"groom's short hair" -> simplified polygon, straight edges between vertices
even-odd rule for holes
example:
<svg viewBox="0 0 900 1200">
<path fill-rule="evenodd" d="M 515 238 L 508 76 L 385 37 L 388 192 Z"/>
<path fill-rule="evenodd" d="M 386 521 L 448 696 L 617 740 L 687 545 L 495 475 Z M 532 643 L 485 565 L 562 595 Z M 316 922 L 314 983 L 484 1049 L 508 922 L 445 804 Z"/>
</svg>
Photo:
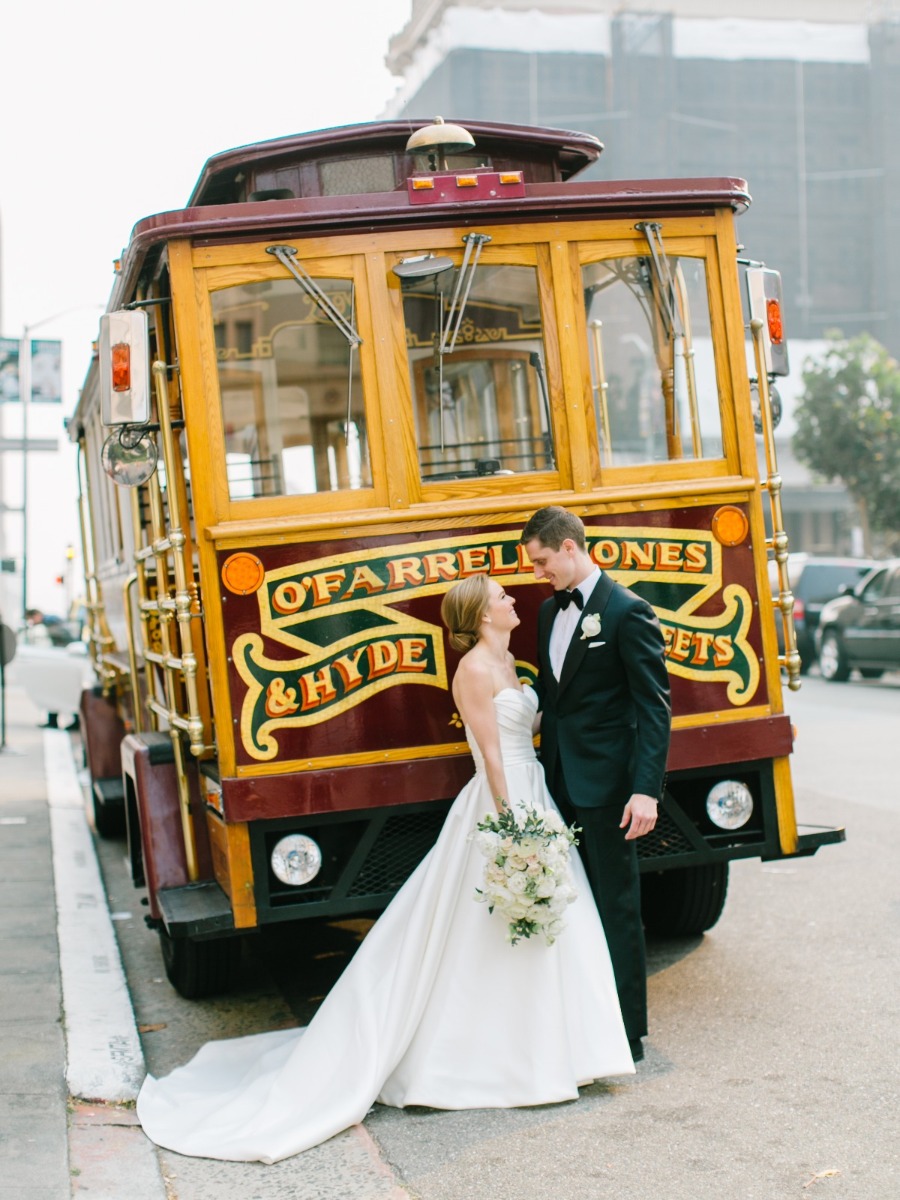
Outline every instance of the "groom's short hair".
<svg viewBox="0 0 900 1200">
<path fill-rule="evenodd" d="M 519 540 L 522 545 L 536 538 L 544 546 L 553 550 L 559 550 L 566 539 L 571 539 L 582 550 L 586 550 L 586 542 L 584 526 L 579 516 L 560 506 L 547 506 L 534 513 L 525 526 Z"/>
</svg>

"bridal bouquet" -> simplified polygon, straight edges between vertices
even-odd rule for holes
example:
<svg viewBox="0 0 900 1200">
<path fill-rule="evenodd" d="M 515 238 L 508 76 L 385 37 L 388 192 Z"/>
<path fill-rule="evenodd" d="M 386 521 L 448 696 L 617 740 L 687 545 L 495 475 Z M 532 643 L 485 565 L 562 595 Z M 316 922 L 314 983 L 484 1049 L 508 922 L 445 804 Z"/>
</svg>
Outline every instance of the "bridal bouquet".
<svg viewBox="0 0 900 1200">
<path fill-rule="evenodd" d="M 488 816 L 478 824 L 473 837 L 486 860 L 483 887 L 476 889 L 475 900 L 488 904 L 490 913 L 496 909 L 508 922 L 507 939 L 515 946 L 521 939 L 541 935 L 551 946 L 564 928 L 563 912 L 577 896 L 569 863 L 570 846 L 577 844 L 576 826 L 568 827 L 555 812 L 529 806 L 523 814 L 516 814 L 507 806 L 500 813 Z"/>
</svg>

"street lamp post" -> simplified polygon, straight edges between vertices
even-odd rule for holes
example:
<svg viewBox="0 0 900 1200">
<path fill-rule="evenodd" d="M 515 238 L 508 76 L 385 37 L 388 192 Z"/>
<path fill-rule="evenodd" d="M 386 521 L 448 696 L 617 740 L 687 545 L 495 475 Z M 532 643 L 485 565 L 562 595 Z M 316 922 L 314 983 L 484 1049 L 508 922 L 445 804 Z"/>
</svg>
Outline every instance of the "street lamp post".
<svg viewBox="0 0 900 1200">
<path fill-rule="evenodd" d="M 19 347 L 19 387 L 22 416 L 21 426 L 22 432 L 22 543 L 21 576 L 22 628 L 27 624 L 28 599 L 28 473 L 29 451 L 28 447 L 29 415 L 31 396 L 31 355 L 30 336 L 32 327 L 25 325 Z"/>
</svg>

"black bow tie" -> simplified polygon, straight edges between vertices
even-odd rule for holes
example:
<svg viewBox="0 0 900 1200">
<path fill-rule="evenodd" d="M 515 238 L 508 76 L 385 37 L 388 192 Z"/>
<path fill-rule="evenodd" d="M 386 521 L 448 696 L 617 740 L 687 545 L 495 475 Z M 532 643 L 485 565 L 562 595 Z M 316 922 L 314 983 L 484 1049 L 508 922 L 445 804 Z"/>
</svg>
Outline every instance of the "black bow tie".
<svg viewBox="0 0 900 1200">
<path fill-rule="evenodd" d="M 574 603 L 579 610 L 583 610 L 584 599 L 580 590 L 575 589 L 571 591 L 565 590 L 558 590 L 554 592 L 554 598 L 557 609 L 567 609 L 570 603 Z"/>
</svg>

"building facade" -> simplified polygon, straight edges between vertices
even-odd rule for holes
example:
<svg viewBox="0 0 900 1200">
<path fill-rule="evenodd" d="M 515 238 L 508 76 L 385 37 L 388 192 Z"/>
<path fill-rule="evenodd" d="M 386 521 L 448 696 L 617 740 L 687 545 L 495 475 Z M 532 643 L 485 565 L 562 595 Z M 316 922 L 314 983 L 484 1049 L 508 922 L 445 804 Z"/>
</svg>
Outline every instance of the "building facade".
<svg viewBox="0 0 900 1200">
<path fill-rule="evenodd" d="M 404 80 L 387 115 L 483 119 L 574 128 L 596 134 L 606 148 L 589 174 L 606 178 L 737 176 L 747 179 L 754 202 L 739 224 L 747 253 L 783 272 L 787 327 L 792 343 L 815 342 L 836 329 L 848 337 L 867 331 L 900 358 L 900 207 L 894 203 L 900 179 L 900 0 L 703 0 L 595 0 L 591 3 L 522 0 L 413 0 L 410 21 L 389 45 L 388 66 Z M 856 548 L 852 506 L 839 488 L 815 489 L 808 479 L 785 494 L 794 547 L 819 551 Z M 804 355 L 794 354 L 795 394 Z"/>
</svg>

